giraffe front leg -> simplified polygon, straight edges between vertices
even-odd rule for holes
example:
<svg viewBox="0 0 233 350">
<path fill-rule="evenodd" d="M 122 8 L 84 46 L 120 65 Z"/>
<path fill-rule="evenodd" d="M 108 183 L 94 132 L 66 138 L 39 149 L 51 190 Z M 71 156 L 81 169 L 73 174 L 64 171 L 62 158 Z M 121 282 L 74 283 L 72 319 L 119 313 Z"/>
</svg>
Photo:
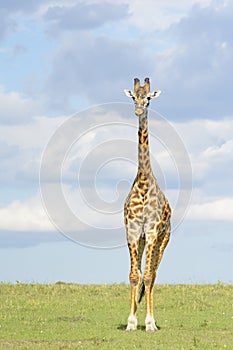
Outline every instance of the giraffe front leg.
<svg viewBox="0 0 233 350">
<path fill-rule="evenodd" d="M 146 332 L 153 332 L 158 330 L 155 324 L 154 317 L 154 284 L 157 270 L 163 255 L 165 249 L 168 243 L 170 235 L 170 225 L 163 235 L 162 234 L 154 235 L 156 238 L 152 239 L 148 238 L 147 243 L 146 266 L 144 276 L 145 289 L 146 299 L 146 318 L 145 322 L 146 326 Z M 149 234 L 148 237 L 152 237 Z"/>
<path fill-rule="evenodd" d="M 128 241 L 129 253 L 130 251 L 131 267 L 130 274 L 129 276 L 131 288 L 130 315 L 129 313 L 128 322 L 127 326 L 126 331 L 135 331 L 137 328 L 137 319 L 136 314 L 137 310 L 138 298 L 138 292 L 140 284 L 141 276 L 140 270 L 138 264 L 138 243 L 129 243 Z"/>
<path fill-rule="evenodd" d="M 146 332 L 152 333 L 158 330 L 158 329 L 155 323 L 154 316 L 154 310 L 153 312 L 154 304 L 154 290 L 153 286 L 149 285 L 151 286 L 145 286 L 146 302 L 146 317 L 145 322 L 146 328 Z"/>
<path fill-rule="evenodd" d="M 156 274 L 156 270 L 154 270 L 155 248 L 156 245 L 154 241 L 151 245 L 151 243 L 147 245 L 146 259 L 146 263 L 144 275 L 145 292 L 146 300 L 146 317 L 145 322 L 146 328 L 146 332 L 154 332 L 158 330 L 155 323 L 154 316 L 154 285 Z"/>
</svg>

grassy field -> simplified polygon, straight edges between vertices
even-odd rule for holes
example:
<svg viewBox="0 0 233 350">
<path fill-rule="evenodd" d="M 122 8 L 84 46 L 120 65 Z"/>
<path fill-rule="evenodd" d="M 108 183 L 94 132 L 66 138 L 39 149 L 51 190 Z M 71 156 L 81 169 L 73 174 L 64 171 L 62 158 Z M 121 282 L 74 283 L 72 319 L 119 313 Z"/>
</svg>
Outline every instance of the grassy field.
<svg viewBox="0 0 233 350">
<path fill-rule="evenodd" d="M 66 284 L 60 283 L 53 285 L 19 285 L 0 284 L 0 349 L 144 349 L 183 350 L 200 349 L 233 349 L 233 285 L 225 285 L 221 284 L 213 285 L 157 285 L 155 291 L 156 321 L 159 331 L 153 334 L 147 334 L 144 327 L 145 309 L 145 299 L 139 306 L 138 331 L 131 333 L 125 332 L 129 308 L 129 299 L 130 291 L 128 285 L 103 285 L 99 286 Z"/>
</svg>

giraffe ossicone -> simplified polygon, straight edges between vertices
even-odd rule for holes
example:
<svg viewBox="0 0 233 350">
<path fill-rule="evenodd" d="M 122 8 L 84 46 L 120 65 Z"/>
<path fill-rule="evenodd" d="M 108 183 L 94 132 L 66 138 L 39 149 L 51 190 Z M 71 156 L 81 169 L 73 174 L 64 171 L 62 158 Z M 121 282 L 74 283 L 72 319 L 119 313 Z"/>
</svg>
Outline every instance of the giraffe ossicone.
<svg viewBox="0 0 233 350">
<path fill-rule="evenodd" d="M 128 320 L 127 331 L 134 331 L 137 327 L 137 310 L 138 302 L 142 297 L 145 292 L 146 298 L 146 316 L 145 323 L 147 332 L 153 332 L 157 330 L 154 319 L 154 284 L 157 270 L 170 237 L 171 228 L 170 224 L 171 210 L 168 201 L 160 188 L 151 168 L 149 148 L 148 119 L 147 121 L 148 109 L 151 98 L 158 97 L 161 91 L 157 90 L 150 92 L 150 83 L 149 78 L 145 78 L 143 87 L 140 84 L 140 79 L 134 78 L 134 91 L 124 90 L 127 96 L 133 99 L 135 106 L 135 115 L 139 118 L 138 139 L 138 169 L 136 177 L 129 194 L 126 199 L 124 207 L 124 219 L 131 264 L 129 279 L 130 279 L 131 290 L 130 313 Z M 141 264 L 143 253 L 146 247 L 146 260 L 144 273 L 141 272 Z"/>
</svg>

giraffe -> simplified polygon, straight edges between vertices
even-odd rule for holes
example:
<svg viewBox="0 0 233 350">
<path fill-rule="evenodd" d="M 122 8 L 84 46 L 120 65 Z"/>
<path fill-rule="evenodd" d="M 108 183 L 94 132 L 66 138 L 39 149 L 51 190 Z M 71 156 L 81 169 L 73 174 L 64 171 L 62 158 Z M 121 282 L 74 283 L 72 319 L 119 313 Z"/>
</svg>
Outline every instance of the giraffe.
<svg viewBox="0 0 233 350">
<path fill-rule="evenodd" d="M 136 315 L 138 303 L 144 294 L 146 298 L 146 317 L 145 322 L 146 328 L 146 332 L 153 332 L 157 330 L 154 318 L 153 304 L 154 296 L 154 284 L 156 276 L 156 272 L 162 258 L 165 249 L 169 240 L 171 228 L 170 224 L 171 210 L 168 202 L 164 194 L 160 189 L 156 179 L 153 174 L 150 161 L 148 134 L 148 123 L 147 118 L 150 99 L 158 97 L 161 91 L 150 92 L 150 83 L 149 78 L 145 78 L 144 82 L 144 86 L 140 86 L 140 79 L 134 78 L 134 91 L 124 90 L 125 94 L 133 99 L 135 106 L 135 115 L 139 118 L 138 141 L 138 169 L 136 177 L 124 205 L 124 218 L 131 265 L 129 277 L 131 290 L 130 312 L 126 331 L 135 331 L 137 328 L 137 317 Z M 146 261 L 144 270 L 144 274 L 142 277 L 141 267 L 142 255 L 146 247 Z"/>
</svg>

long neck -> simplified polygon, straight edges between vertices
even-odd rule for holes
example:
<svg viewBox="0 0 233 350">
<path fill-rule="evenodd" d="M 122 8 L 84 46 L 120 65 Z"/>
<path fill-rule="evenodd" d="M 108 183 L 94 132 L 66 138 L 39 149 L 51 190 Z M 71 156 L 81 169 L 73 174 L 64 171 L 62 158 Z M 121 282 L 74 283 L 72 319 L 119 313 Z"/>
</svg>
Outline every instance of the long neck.
<svg viewBox="0 0 233 350">
<path fill-rule="evenodd" d="M 145 109 L 145 112 L 141 115 L 139 117 L 139 124 L 138 135 L 139 139 L 138 148 L 138 169 L 144 170 L 143 171 L 146 176 L 147 175 L 152 172 L 151 168 L 150 159 L 149 149 L 148 130 L 147 109 Z"/>
</svg>

